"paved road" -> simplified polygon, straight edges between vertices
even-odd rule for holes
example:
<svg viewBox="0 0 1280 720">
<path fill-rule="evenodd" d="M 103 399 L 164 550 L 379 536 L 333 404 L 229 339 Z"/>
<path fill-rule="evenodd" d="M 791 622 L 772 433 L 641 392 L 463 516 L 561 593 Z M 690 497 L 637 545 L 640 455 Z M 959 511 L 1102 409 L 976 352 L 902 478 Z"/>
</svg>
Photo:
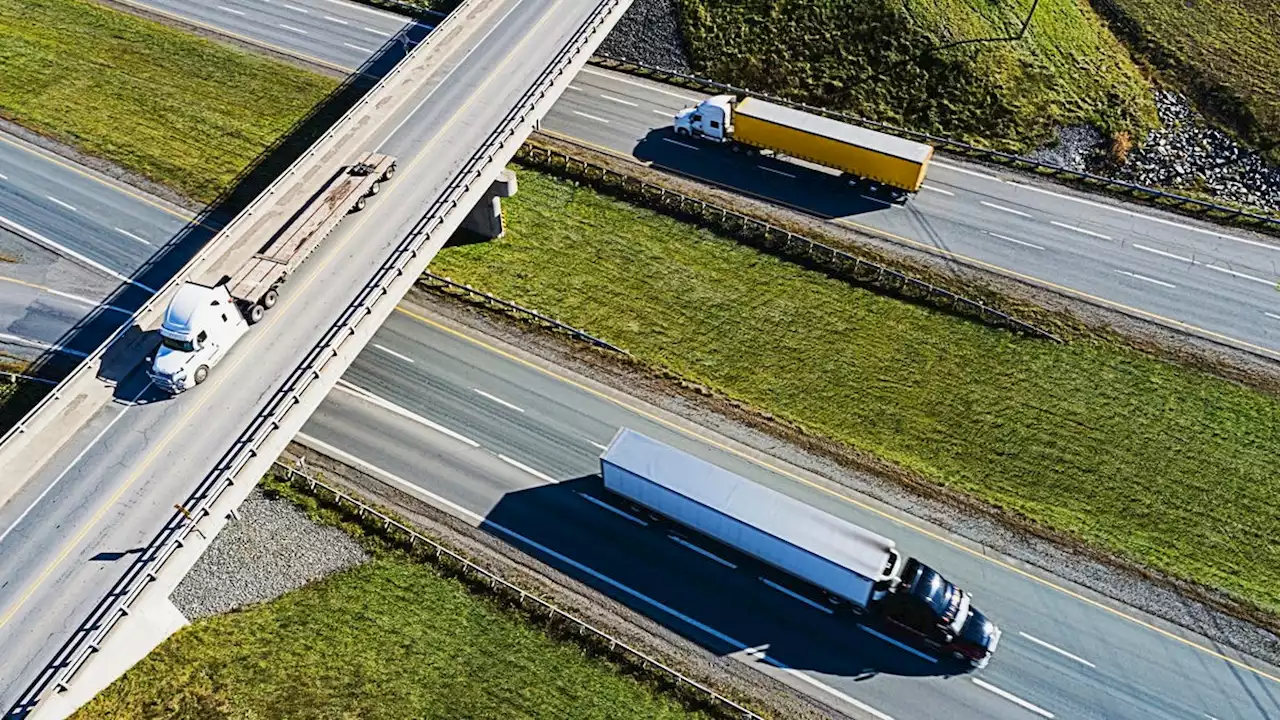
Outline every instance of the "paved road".
<svg viewBox="0 0 1280 720">
<path fill-rule="evenodd" d="M 1024 572 L 1016 562 L 969 547 L 948 533 L 859 497 L 776 460 L 755 464 L 731 441 L 564 371 L 521 360 L 525 355 L 495 341 L 414 315 L 412 310 L 392 315 L 304 429 L 304 435 L 335 447 L 453 505 L 453 511 L 579 579 L 723 654 L 763 645 L 770 657 L 826 687 L 791 678 L 792 683 L 821 696 L 834 690 L 897 719 L 925 717 L 1028 719 L 1038 713 L 999 694 L 1000 690 L 1060 718 L 1242 720 L 1280 717 L 1280 670 L 1246 658 L 1235 664 L 1214 656 L 1213 643 L 1103 599 L 1057 578 Z M 768 572 L 724 548 L 697 541 L 719 559 L 702 556 L 671 540 L 664 530 L 621 516 L 600 484 L 596 457 L 621 425 L 634 428 L 816 506 L 896 539 L 906 552 L 923 559 L 975 594 L 975 603 L 1005 628 L 1004 640 L 991 666 L 974 674 L 942 677 L 947 670 L 763 584 Z"/>
</svg>

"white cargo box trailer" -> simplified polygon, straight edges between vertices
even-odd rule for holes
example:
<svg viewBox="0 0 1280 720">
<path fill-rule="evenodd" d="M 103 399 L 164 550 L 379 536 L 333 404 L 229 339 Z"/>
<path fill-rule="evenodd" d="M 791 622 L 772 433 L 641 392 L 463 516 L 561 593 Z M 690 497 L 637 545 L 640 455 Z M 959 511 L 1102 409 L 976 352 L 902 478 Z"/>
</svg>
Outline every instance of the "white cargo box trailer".
<svg viewBox="0 0 1280 720">
<path fill-rule="evenodd" d="M 605 488 L 636 504 L 772 566 L 862 610 L 890 590 L 901 569 L 902 559 L 893 541 L 625 427 L 618 432 L 600 459 Z"/>
</svg>

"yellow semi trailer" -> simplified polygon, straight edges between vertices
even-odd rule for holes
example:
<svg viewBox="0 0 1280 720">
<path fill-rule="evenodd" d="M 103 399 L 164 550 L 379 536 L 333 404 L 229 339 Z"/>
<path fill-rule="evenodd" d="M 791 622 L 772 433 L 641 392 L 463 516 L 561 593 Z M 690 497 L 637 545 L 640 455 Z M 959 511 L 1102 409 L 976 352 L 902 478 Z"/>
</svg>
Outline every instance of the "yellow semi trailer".
<svg viewBox="0 0 1280 720">
<path fill-rule="evenodd" d="M 735 142 L 810 162 L 881 183 L 908 192 L 917 192 L 924 180 L 934 150 L 931 146 L 884 133 L 856 126 L 754 98 L 739 101 L 731 94 L 709 98 L 698 105 L 681 111 L 674 117 L 674 129 L 677 134 L 703 138 L 719 142 Z"/>
</svg>

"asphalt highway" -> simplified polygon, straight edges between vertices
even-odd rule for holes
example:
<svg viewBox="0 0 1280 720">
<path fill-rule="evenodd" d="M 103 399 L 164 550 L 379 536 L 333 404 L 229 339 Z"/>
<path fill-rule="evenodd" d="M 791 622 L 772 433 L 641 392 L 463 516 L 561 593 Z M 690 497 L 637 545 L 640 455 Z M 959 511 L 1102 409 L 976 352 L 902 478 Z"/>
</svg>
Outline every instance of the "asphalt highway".
<svg viewBox="0 0 1280 720">
<path fill-rule="evenodd" d="M 980 548 L 777 460 L 763 457 L 707 430 L 497 342 L 406 307 L 392 315 L 304 429 L 304 436 L 381 470 L 393 481 L 720 653 L 760 664 L 759 652 L 805 676 L 773 671 L 802 689 L 847 704 L 851 699 L 888 717 L 1161 719 L 1256 719 L 1280 717 L 1280 669 L 1223 650 L 1209 641 Z M 974 603 L 1003 628 L 1005 635 L 990 667 L 969 674 L 927 659 L 763 582 L 786 580 L 704 538 L 685 536 L 698 550 L 669 537 L 672 529 L 642 524 L 601 487 L 597 457 L 617 429 L 625 425 L 897 540 L 907 554 L 920 558 L 975 595 Z"/>
</svg>

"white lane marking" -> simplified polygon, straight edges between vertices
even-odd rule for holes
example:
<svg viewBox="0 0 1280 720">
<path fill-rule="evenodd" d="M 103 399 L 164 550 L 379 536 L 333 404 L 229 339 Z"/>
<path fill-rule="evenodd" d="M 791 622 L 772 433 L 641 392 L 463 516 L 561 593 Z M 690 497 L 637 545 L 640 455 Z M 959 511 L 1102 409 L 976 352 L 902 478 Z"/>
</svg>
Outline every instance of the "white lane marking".
<svg viewBox="0 0 1280 720">
<path fill-rule="evenodd" d="M 416 363 L 413 359 L 405 355 L 390 349 L 378 343 L 371 343 L 375 348 L 387 354 L 409 363 Z"/>
<path fill-rule="evenodd" d="M 609 124 L 609 120 L 593 115 L 574 110 L 573 113 L 582 117 L 600 122 L 605 124 Z"/>
<path fill-rule="evenodd" d="M 1208 720 L 1217 720 L 1219 719 L 1215 717 L 1206 713 L 1205 712 L 1204 717 Z"/>
<path fill-rule="evenodd" d="M 603 509 L 622 517 L 632 522 L 645 527 L 649 526 L 647 522 L 613 506 L 597 498 L 579 491 L 575 491 L 579 496 Z"/>
<path fill-rule="evenodd" d="M 141 237 L 133 233 L 118 227 L 113 227 L 116 231 L 132 239 L 147 245 L 153 244 Z"/>
<path fill-rule="evenodd" d="M 370 53 L 374 52 L 373 49 L 366 48 L 349 43 L 345 42 L 344 41 L 343 45 L 348 48 L 356 50 L 361 52 Z"/>
<path fill-rule="evenodd" d="M 674 116 L 674 112 L 663 110 L 657 110 L 655 109 L 650 111 L 667 118 L 671 118 Z"/>
<path fill-rule="evenodd" d="M 668 534 L 668 536 L 672 541 L 705 557 L 731 569 L 737 569 L 737 565 L 715 554 L 677 536 Z"/>
<path fill-rule="evenodd" d="M 323 16 L 323 19 L 339 24 L 344 25 L 349 25 L 348 21 L 325 15 L 327 16 Z"/>
<path fill-rule="evenodd" d="M 558 484 L 557 480 L 521 462 L 502 454 L 498 454 L 499 459 L 549 484 Z"/>
<path fill-rule="evenodd" d="M 601 93 L 599 96 L 603 99 L 620 104 L 632 107 L 638 107 L 637 103 L 629 101 L 609 95 Z"/>
<path fill-rule="evenodd" d="M 72 258 L 112 277 L 154 294 L 156 290 L 140 283 L 50 239 L 35 231 L 30 229 L 3 216 L 0 216 L 0 225 L 4 225 L 17 234 L 46 247 L 55 252 Z"/>
<path fill-rule="evenodd" d="M 0 546 L 8 536 L 28 515 L 58 484 L 62 479 L 74 469 L 85 456 L 135 404 L 139 397 L 152 385 L 148 381 L 129 402 L 86 446 L 67 466 L 14 521 L 0 536 Z"/>
<path fill-rule="evenodd" d="M 309 10 L 296 6 L 288 4 L 283 4 L 287 9 L 295 11 L 306 14 L 309 14 Z"/>
<path fill-rule="evenodd" d="M 1019 631 L 1019 635 L 1028 640 L 1045 648 L 1060 654 L 1070 659 L 1074 660 L 1091 668 L 1096 668 L 1096 665 L 1080 657 L 1058 647 L 1052 644 L 1023 632 Z"/>
<path fill-rule="evenodd" d="M 4 180 L 6 181 L 9 179 L 7 175 L 1 174 L 0 175 L 0 180 Z"/>
<path fill-rule="evenodd" d="M 1255 276 L 1210 264 L 1204 266 L 1212 270 L 1231 275 L 1235 277 L 1252 281 L 1272 287 L 1276 286 L 1276 281 L 1271 281 Z"/>
<path fill-rule="evenodd" d="M 1033 217 L 1030 214 L 1019 210 L 1010 208 L 986 201 L 980 201 L 981 205 L 1000 211 L 1028 218 Z"/>
<path fill-rule="evenodd" d="M 333 4 L 342 6 L 346 10 L 354 9 L 403 23 L 406 22 L 406 18 L 386 11 L 379 10 L 363 5 L 345 0 L 328 0 Z M 418 8 L 433 14 L 440 14 L 435 11 Z"/>
<path fill-rule="evenodd" d="M 473 388 L 473 391 L 485 398 L 521 413 L 525 413 L 525 410 L 511 403 L 479 389 Z"/>
<path fill-rule="evenodd" d="M 366 26 L 361 28 L 368 32 L 382 36 L 389 36 L 393 33 Z"/>
<path fill-rule="evenodd" d="M 859 625 L 859 628 L 865 632 L 874 636 L 881 640 L 934 664 L 938 663 L 938 659 L 916 648 L 914 648 L 902 642 L 865 625 Z"/>
<path fill-rule="evenodd" d="M 1074 197 L 1014 181 L 1005 181 L 1009 185 L 1102 209 L 1106 209 L 1129 216 L 1134 217 L 1215 237 L 1238 242 L 1272 250 L 1280 250 L 1280 245 L 1252 240 L 1222 233 L 1136 212 L 1123 208 Z"/>
<path fill-rule="evenodd" d="M 238 10 L 224 6 L 219 5 L 217 8 L 223 11 L 242 16 L 246 14 L 242 11 Z"/>
<path fill-rule="evenodd" d="M 692 150 L 698 150 L 699 148 L 695 146 L 676 140 L 669 138 L 661 138 L 666 142 L 686 148 Z"/>
<path fill-rule="evenodd" d="M 1264 311 L 1263 313 L 1264 315 L 1273 319 L 1280 320 L 1280 315 L 1279 315 L 1269 312 Z"/>
<path fill-rule="evenodd" d="M 1056 221 L 1051 220 L 1050 224 L 1061 228 L 1071 230 L 1086 235 L 1109 241 L 1113 239 L 1109 236 L 1084 229 L 1077 226 L 1070 225 Z"/>
<path fill-rule="evenodd" d="M 47 199 L 51 200 L 53 202 L 66 208 L 71 211 L 75 212 L 77 208 L 57 198 L 52 196 L 46 195 Z"/>
<path fill-rule="evenodd" d="M 766 578 L 762 577 L 757 578 L 766 585 L 780 592 L 804 603 L 814 608 L 827 614 L 833 614 L 833 610 L 829 608 Z"/>
<path fill-rule="evenodd" d="M 304 35 L 309 34 L 307 31 L 298 28 L 283 24 L 278 24 L 278 26 L 284 29 L 299 33 Z"/>
<path fill-rule="evenodd" d="M 1026 709 L 1043 717 L 1051 719 L 1055 717 L 1054 714 L 1038 706 L 1015 695 L 993 685 L 979 678 L 971 678 L 972 682 L 979 686 L 1008 700 Z"/>
<path fill-rule="evenodd" d="M 23 286 L 32 288 L 40 292 L 44 292 L 95 308 L 100 307 L 128 315 L 132 315 L 132 311 L 111 305 L 106 304 L 87 298 L 62 291 L 47 287 L 34 286 L 2 276 L 0 276 L 0 281 L 7 281 L 14 282 Z"/>
<path fill-rule="evenodd" d="M 37 340 L 23 337 L 6 333 L 0 333 L 0 341 L 33 347 L 38 349 L 57 352 L 83 358 L 89 355 L 84 352 L 72 349 L 60 344 L 52 344 Z"/>
<path fill-rule="evenodd" d="M 757 165 L 760 169 L 790 178 L 796 178 L 796 175 L 772 168 L 767 167 L 762 165 Z"/>
<path fill-rule="evenodd" d="M 990 180 L 997 182 L 1003 182 L 998 178 L 991 175 L 947 164 L 932 159 L 931 164 L 940 167 L 965 174 Z"/>
<path fill-rule="evenodd" d="M 580 92 L 584 90 L 582 88 L 572 84 L 569 84 L 567 87 L 572 90 Z"/>
<path fill-rule="evenodd" d="M 955 193 L 947 190 L 935 187 L 928 185 L 922 185 L 922 189 L 925 189 L 930 191 L 948 196 L 955 196 Z"/>
<path fill-rule="evenodd" d="M 609 73 L 604 72 L 588 67 L 584 67 L 581 72 L 605 78 L 611 81 L 629 85 L 677 98 L 683 101 L 691 103 L 696 103 L 701 101 L 700 99 L 677 93 L 668 90 L 632 80 Z"/>
<path fill-rule="evenodd" d="M 1009 242 L 1039 250 L 1045 250 L 1044 246 L 1037 245 L 1032 243 L 1007 236 L 987 231 L 984 231 L 987 235 Z"/>
<path fill-rule="evenodd" d="M 1193 264 L 1200 264 L 1192 258 L 1179 255 L 1143 245 L 1134 242 L 1131 247 L 1144 251 L 1165 257 Z"/>
<path fill-rule="evenodd" d="M 598 443 L 594 441 L 587 441 L 592 445 L 602 451 L 609 449 L 605 445 Z"/>
<path fill-rule="evenodd" d="M 1173 289 L 1178 286 L 1166 282 L 1135 273 L 1123 270 L 1116 270 L 1117 273 L 1136 279 Z"/>
<path fill-rule="evenodd" d="M 859 194 L 859 197 L 863 199 L 890 207 L 892 206 L 892 203 L 883 199 L 866 195 L 864 194 Z"/>
<path fill-rule="evenodd" d="M 402 407 L 340 378 L 337 383 L 336 388 L 361 398 L 388 411 L 422 425 L 461 442 L 473 448 L 479 448 L 479 443 L 465 436 Z"/>
</svg>

